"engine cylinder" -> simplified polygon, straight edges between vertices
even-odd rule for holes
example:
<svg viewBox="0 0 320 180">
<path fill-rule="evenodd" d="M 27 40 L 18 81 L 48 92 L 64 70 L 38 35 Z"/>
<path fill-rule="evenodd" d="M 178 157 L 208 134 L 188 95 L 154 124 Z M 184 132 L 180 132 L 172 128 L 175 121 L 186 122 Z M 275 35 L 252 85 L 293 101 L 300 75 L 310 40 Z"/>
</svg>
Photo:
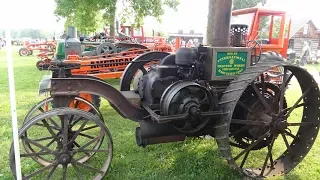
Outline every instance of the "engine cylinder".
<svg viewBox="0 0 320 180">
<path fill-rule="evenodd" d="M 176 57 L 175 62 L 176 65 L 185 66 L 190 66 L 195 63 L 196 58 L 196 54 L 195 50 L 190 48 L 182 47 L 183 48 L 179 48 L 176 53 Z"/>
</svg>

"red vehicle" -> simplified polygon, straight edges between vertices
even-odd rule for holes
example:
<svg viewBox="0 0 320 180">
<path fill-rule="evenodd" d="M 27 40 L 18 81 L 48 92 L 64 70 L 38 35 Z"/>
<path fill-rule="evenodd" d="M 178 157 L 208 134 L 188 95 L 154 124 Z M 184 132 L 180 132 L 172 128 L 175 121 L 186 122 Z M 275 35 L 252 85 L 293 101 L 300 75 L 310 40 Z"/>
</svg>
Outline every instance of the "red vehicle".
<svg viewBox="0 0 320 180">
<path fill-rule="evenodd" d="M 258 57 L 254 60 L 259 61 L 261 53 L 265 52 L 269 52 L 278 53 L 278 56 L 282 56 L 287 59 L 287 54 L 289 38 L 291 22 L 291 19 L 287 17 L 286 11 L 280 11 L 262 8 L 247 8 L 233 11 L 232 13 L 231 38 L 231 42 L 236 40 L 235 36 L 238 32 L 238 37 L 241 33 L 241 42 L 238 43 L 238 46 L 245 46 L 252 47 L 252 55 Z M 282 81 L 283 69 L 274 68 L 272 72 L 268 72 L 265 76 L 266 80 L 275 82 L 279 83 Z"/>
<path fill-rule="evenodd" d="M 25 46 L 19 49 L 19 55 L 22 56 L 28 56 L 33 54 L 33 51 L 37 50 L 41 52 L 54 52 L 56 47 L 56 42 L 44 42 L 42 43 L 32 43 L 28 44 Z"/>
</svg>

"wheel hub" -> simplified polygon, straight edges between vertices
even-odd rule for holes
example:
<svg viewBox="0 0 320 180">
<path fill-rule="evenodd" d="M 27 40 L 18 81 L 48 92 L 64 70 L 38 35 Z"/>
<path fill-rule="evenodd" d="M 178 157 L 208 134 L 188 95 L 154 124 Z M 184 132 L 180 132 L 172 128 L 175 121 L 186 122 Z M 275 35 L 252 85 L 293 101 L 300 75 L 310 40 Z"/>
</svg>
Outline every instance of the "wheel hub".
<svg viewBox="0 0 320 180">
<path fill-rule="evenodd" d="M 287 129 L 288 126 L 286 121 L 280 121 L 276 123 L 276 127 L 278 131 L 282 132 L 286 131 L 284 130 Z"/>
<path fill-rule="evenodd" d="M 57 159 L 58 159 L 58 163 L 64 165 L 66 165 L 70 163 L 72 158 L 71 155 L 67 154 L 68 153 L 64 153 L 60 155 Z"/>
</svg>

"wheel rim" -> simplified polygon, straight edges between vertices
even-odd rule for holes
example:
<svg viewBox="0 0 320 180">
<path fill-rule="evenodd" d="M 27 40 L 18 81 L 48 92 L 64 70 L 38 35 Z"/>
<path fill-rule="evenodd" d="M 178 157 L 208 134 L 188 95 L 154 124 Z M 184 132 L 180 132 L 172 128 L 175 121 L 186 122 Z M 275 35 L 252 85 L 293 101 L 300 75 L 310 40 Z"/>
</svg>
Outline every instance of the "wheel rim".
<svg viewBox="0 0 320 180">
<path fill-rule="evenodd" d="M 253 81 L 251 84 L 258 99 L 254 104 L 240 102 L 244 94 L 244 90 L 235 90 L 241 87 L 246 87 L 246 83 L 244 79 L 249 79 L 251 73 L 255 78 L 259 77 L 261 83 L 264 79 L 262 75 L 253 69 L 272 69 L 265 65 L 260 67 L 258 66 L 253 68 L 248 73 L 241 76 L 229 86 L 221 100 L 222 109 L 225 111 L 229 110 L 231 113 L 224 115 L 220 123 L 221 127 L 217 128 L 216 134 L 219 147 L 224 156 L 232 166 L 242 173 L 253 178 L 262 177 L 267 177 L 286 174 L 291 170 L 304 158 L 311 148 L 318 133 L 319 121 L 320 119 L 318 106 L 320 98 L 317 85 L 315 81 L 309 73 L 298 67 L 287 65 L 277 67 L 283 68 L 284 78 L 283 83 L 279 87 L 280 91 L 273 96 L 263 96 L 262 90 Z M 255 119 L 244 119 L 236 112 L 240 107 L 253 112 L 247 116 L 251 118 L 256 117 Z M 232 142 L 236 136 L 246 137 L 248 143 L 246 147 L 242 144 Z M 228 119 L 232 119 L 230 127 L 230 141 L 222 137 L 226 130 Z M 299 88 L 301 92 L 300 96 L 294 90 Z M 296 116 L 302 111 L 303 112 L 301 117 Z M 278 108 L 271 108 L 271 104 Z M 263 109 L 269 109 L 268 111 L 263 112 Z M 242 131 L 242 135 L 238 133 Z M 231 128 L 234 126 L 238 128 Z M 231 99 L 234 99 L 233 103 Z"/>
<path fill-rule="evenodd" d="M 58 108 L 46 112 L 32 119 L 19 130 L 19 140 L 27 141 L 35 147 L 37 147 L 36 153 L 21 152 L 22 176 L 27 179 L 32 178 L 43 177 L 44 172 L 48 180 L 57 178 L 68 179 L 75 176 L 81 179 L 101 179 L 107 172 L 111 162 L 112 156 L 112 139 L 110 133 L 107 128 L 96 115 L 81 110 L 69 108 Z M 56 134 L 48 132 L 55 130 L 49 128 L 40 129 L 37 124 L 48 118 L 56 120 L 56 123 L 61 123 L 62 131 Z M 52 159 L 51 163 L 50 163 L 45 166 L 40 166 L 32 165 L 31 161 L 33 156 L 45 156 Z M 10 151 L 10 165 L 13 175 L 15 173 L 14 149 L 12 144 Z M 81 162 L 78 157 L 82 157 L 86 153 L 95 153 L 92 161 Z M 70 119 L 75 116 L 80 116 L 81 118 L 77 125 L 70 128 L 70 122 L 74 122 Z M 54 142 L 48 146 L 47 142 L 43 142 L 47 135 L 51 135 Z M 99 149 L 95 149 L 93 143 L 98 140 L 103 140 L 103 144 Z M 25 138 L 24 134 L 28 131 L 29 136 Z M 89 138 L 83 135 L 85 130 L 86 136 L 91 136 L 94 138 Z M 41 132 L 41 138 L 39 138 L 39 132 Z M 88 131 L 90 131 L 90 135 L 88 135 Z M 27 167 L 25 163 L 29 164 Z"/>
<path fill-rule="evenodd" d="M 36 63 L 36 67 L 40 70 L 43 70 L 44 69 L 43 66 L 45 63 L 45 62 L 41 60 Z"/>
<path fill-rule="evenodd" d="M 77 108 L 88 112 L 93 108 L 85 102 L 84 101 L 80 101 L 76 99 L 72 101 L 69 105 L 70 108 Z M 80 95 L 79 93 L 79 97 L 80 97 L 86 100 L 91 103 L 93 103 L 92 95 L 88 94 L 85 94 L 81 93 Z"/>
<path fill-rule="evenodd" d="M 53 100 L 52 96 L 51 98 L 45 99 L 43 100 L 33 107 L 28 113 L 25 118 L 23 122 L 23 124 L 27 124 L 32 118 L 52 109 L 51 104 Z M 92 104 L 85 99 L 76 96 L 74 101 L 81 102 L 79 103 L 75 103 L 76 106 L 73 108 L 77 108 L 77 104 L 83 103 L 91 107 L 90 111 L 94 114 L 98 115 L 99 118 L 104 122 L 103 116 L 102 115 L 100 111 Z M 51 163 L 51 161 L 45 158 L 46 157 L 37 156 L 35 157 L 31 157 L 40 164 L 45 166 Z M 30 153 L 34 153 L 35 151 L 32 147 L 28 142 L 22 140 L 22 144 L 26 152 Z M 46 121 L 56 130 L 61 130 L 61 127 L 56 123 L 50 119 Z M 84 156 L 81 160 L 80 158 L 80 162 L 84 162 L 90 159 L 94 154 L 94 153 L 90 155 L 92 156 Z M 99 148 L 102 143 L 102 141 L 97 141 L 95 147 L 97 149 Z M 27 132 L 23 135 L 28 137 Z M 70 104 L 73 103 L 72 101 Z M 41 125 L 40 125 L 40 126 L 44 127 Z"/>
<path fill-rule="evenodd" d="M 100 44 L 97 48 L 97 55 L 108 54 L 116 53 L 117 49 L 115 45 L 111 43 L 104 43 Z"/>
</svg>

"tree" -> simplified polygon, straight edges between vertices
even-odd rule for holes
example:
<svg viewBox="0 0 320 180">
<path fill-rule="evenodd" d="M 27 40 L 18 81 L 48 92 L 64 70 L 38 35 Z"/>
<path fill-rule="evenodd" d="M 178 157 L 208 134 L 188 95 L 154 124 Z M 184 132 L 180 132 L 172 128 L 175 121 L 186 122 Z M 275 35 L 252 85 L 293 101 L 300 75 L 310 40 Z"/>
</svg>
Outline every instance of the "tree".
<svg viewBox="0 0 320 180">
<path fill-rule="evenodd" d="M 67 18 L 66 25 L 73 25 L 77 27 L 80 31 L 86 33 L 96 31 L 100 23 L 99 20 L 101 13 L 103 13 L 103 24 L 110 25 L 110 36 L 114 38 L 114 24 L 116 17 L 117 3 L 122 3 L 124 7 L 121 14 L 126 14 L 130 13 L 130 17 L 134 17 L 134 24 L 138 26 L 143 24 L 143 18 L 147 16 L 155 16 L 160 22 L 161 18 L 160 18 L 164 13 L 163 5 L 166 5 L 172 8 L 176 9 L 177 5 L 179 4 L 179 0 L 55 0 L 57 5 L 55 12 L 56 15 L 62 17 Z M 122 20 L 128 20 L 123 15 Z"/>
<path fill-rule="evenodd" d="M 70 26 L 68 25 L 76 26 L 80 32 L 87 33 L 95 31 L 98 28 L 99 24 L 99 16 L 101 8 L 99 4 L 99 1 L 104 1 L 102 0 L 55 0 L 55 1 L 57 5 L 55 10 L 55 14 L 59 17 L 60 16 L 66 18 L 66 21 L 65 26 Z"/>
<path fill-rule="evenodd" d="M 209 0 L 209 3 L 208 8 L 209 8 L 207 20 L 207 27 L 206 36 L 204 44 L 213 46 L 214 30 L 214 26 L 215 12 L 215 8 L 216 8 L 215 4 L 216 0 Z"/>
<path fill-rule="evenodd" d="M 268 0 L 233 0 L 233 10 L 248 8 L 256 6 L 258 3 L 262 3 L 262 5 L 266 4 L 266 1 Z"/>
</svg>

